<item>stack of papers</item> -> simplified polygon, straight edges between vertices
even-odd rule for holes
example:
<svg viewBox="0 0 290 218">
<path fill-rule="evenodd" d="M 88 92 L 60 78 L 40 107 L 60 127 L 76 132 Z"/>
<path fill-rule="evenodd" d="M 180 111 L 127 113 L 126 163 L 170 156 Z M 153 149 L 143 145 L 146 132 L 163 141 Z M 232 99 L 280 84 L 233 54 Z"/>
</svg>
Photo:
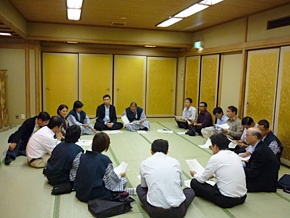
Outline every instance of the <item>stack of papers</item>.
<svg viewBox="0 0 290 218">
<path fill-rule="evenodd" d="M 199 145 L 200 148 L 209 148 L 212 144 L 210 138 L 209 138 L 204 145 Z"/>
<path fill-rule="evenodd" d="M 157 132 L 160 133 L 169 133 L 169 134 L 173 133 L 173 131 L 166 129 L 158 129 Z"/>
<path fill-rule="evenodd" d="M 204 171 L 204 169 L 196 159 L 192 159 L 194 160 L 186 160 L 188 167 L 189 165 L 190 171 L 196 171 L 198 173 L 203 173 Z"/>
<path fill-rule="evenodd" d="M 114 168 L 115 173 L 118 175 L 120 175 L 120 173 L 126 172 L 128 164 L 124 162 L 121 162 L 121 163 L 118 167 Z"/>
</svg>

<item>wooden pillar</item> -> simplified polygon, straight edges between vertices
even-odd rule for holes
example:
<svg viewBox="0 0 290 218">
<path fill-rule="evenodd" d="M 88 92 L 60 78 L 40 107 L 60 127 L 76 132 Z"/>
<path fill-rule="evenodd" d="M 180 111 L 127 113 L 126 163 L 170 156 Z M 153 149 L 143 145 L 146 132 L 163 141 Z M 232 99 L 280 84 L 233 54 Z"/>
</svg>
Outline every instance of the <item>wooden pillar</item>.
<svg viewBox="0 0 290 218">
<path fill-rule="evenodd" d="M 26 118 L 29 118 L 31 116 L 30 109 L 30 62 L 29 53 L 29 49 L 27 46 L 25 49 L 25 87 L 26 103 Z"/>
</svg>

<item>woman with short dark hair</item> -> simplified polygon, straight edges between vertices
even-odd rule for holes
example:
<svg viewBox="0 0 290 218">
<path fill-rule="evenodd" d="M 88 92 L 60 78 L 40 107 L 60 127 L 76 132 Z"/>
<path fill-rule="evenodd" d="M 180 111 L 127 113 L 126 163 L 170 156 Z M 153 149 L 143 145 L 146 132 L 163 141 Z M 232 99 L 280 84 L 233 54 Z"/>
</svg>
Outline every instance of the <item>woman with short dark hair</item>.
<svg viewBox="0 0 290 218">
<path fill-rule="evenodd" d="M 109 147 L 110 143 L 110 139 L 107 134 L 102 132 L 103 133 L 98 133 L 94 136 L 92 146 L 92 151 L 88 151 L 84 154 L 80 154 L 75 158 L 71 172 L 70 177 L 73 182 L 74 180 L 74 187 L 76 194 L 76 196 L 80 201 L 87 202 L 87 201 L 99 198 L 112 196 L 114 192 L 121 192 L 126 191 L 132 194 L 135 192 L 135 189 L 129 189 L 125 188 L 128 180 L 125 179 L 126 173 L 122 171 L 119 176 L 115 173 L 112 162 L 108 156 L 102 154 L 103 151 L 107 151 Z"/>
</svg>

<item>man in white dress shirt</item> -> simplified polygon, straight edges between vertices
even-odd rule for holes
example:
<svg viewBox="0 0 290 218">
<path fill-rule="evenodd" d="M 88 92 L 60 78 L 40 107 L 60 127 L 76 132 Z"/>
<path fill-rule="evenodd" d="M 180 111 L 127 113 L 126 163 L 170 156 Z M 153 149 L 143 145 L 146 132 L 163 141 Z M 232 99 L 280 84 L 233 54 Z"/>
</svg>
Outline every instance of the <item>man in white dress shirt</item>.
<svg viewBox="0 0 290 218">
<path fill-rule="evenodd" d="M 183 111 L 182 117 L 179 119 L 176 118 L 176 121 L 180 129 L 181 128 L 188 129 L 189 127 L 190 126 L 194 124 L 196 113 L 196 107 L 195 109 L 192 105 L 191 107 L 192 101 L 192 99 L 190 98 L 186 98 L 185 101 L 185 107 Z"/>
<path fill-rule="evenodd" d="M 182 171 L 179 162 L 175 159 L 168 156 L 168 142 L 165 140 L 159 139 L 152 142 L 151 151 L 152 156 L 142 162 L 140 167 L 141 183 L 137 188 L 137 194 L 145 209 L 152 218 L 175 218 L 184 217 L 188 207 L 194 199 L 195 195 L 194 191 L 189 188 L 182 189 L 184 182 Z"/>
<path fill-rule="evenodd" d="M 237 205 L 244 203 L 247 195 L 246 182 L 245 173 L 243 168 L 242 163 L 238 155 L 228 149 L 228 145 L 230 141 L 227 138 L 224 134 L 221 133 L 211 136 L 212 147 L 212 151 L 214 155 L 210 158 L 204 172 L 200 173 L 196 173 L 196 171 L 191 171 L 191 175 L 195 177 L 191 182 L 191 188 L 195 191 L 196 195 L 210 201 L 223 208 L 230 208 Z M 213 174 L 217 180 L 217 183 L 213 186 L 205 182 L 209 179 L 213 177 Z"/>
<path fill-rule="evenodd" d="M 28 142 L 26 150 L 27 158 L 27 160 L 30 166 L 33 167 L 37 168 L 41 168 L 45 167 L 50 156 L 52 151 L 61 140 L 62 135 L 61 131 L 62 123 L 63 123 L 62 119 L 58 116 L 52 116 L 47 126 L 44 127 L 39 130 L 34 134 L 31 137 Z"/>
</svg>

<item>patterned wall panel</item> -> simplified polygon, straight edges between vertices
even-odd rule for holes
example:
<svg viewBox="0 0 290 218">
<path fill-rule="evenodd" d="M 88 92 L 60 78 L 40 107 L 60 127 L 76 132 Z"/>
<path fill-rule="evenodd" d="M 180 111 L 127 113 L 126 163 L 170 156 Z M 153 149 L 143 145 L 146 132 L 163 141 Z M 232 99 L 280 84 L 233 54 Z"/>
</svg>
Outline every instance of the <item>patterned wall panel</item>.
<svg viewBox="0 0 290 218">
<path fill-rule="evenodd" d="M 146 77 L 145 79 L 146 67 L 146 56 L 134 56 L 118 55 L 115 56 L 114 65 L 114 81 L 115 79 L 114 85 L 115 99 L 114 103 L 116 107 L 116 111 L 117 115 L 121 115 L 125 109 L 125 108 L 129 107 L 131 102 L 136 102 L 138 106 L 142 107 L 144 110 L 145 102 L 145 85 Z"/>
<path fill-rule="evenodd" d="M 96 113 L 97 106 L 103 103 L 103 96 L 106 94 L 112 95 L 112 64 L 113 60 L 112 55 L 100 55 L 80 54 L 80 71 L 79 75 L 80 81 L 79 80 L 80 86 L 80 98 L 84 105 L 84 111 L 90 116 L 95 117 Z"/>
<path fill-rule="evenodd" d="M 245 103 L 246 115 L 251 117 L 257 122 L 262 119 L 268 120 L 271 126 L 273 123 L 273 116 L 274 112 L 275 98 L 277 78 L 278 65 L 279 51 L 278 49 L 271 49 L 269 50 L 263 50 L 259 51 L 249 52 L 248 60 L 247 79 L 247 88 L 246 99 Z"/>
<path fill-rule="evenodd" d="M 186 60 L 186 79 L 185 94 L 185 98 L 189 97 L 193 99 L 192 106 L 194 106 L 196 108 L 198 108 L 198 102 L 199 80 L 200 60 L 200 56 L 196 57 L 187 57 Z"/>
<path fill-rule="evenodd" d="M 77 86 L 76 75 L 78 71 L 77 55 L 73 54 L 49 53 L 44 53 L 43 64 L 43 73 L 44 82 L 43 80 L 44 110 L 46 111 L 51 115 L 57 115 L 57 109 L 60 104 L 64 104 L 68 105 L 70 111 L 77 96 Z"/>
<path fill-rule="evenodd" d="M 208 106 L 207 109 L 212 115 L 213 110 L 216 106 L 217 94 L 218 73 L 219 61 L 219 56 L 217 55 L 212 55 L 210 56 L 203 56 L 202 59 L 201 81 L 200 98 L 200 102 L 206 102 Z"/>
<path fill-rule="evenodd" d="M 281 140 L 284 148 L 282 155 L 282 157 L 290 161 L 290 136 L 289 132 L 290 118 L 290 103 L 289 99 L 290 93 L 290 85 L 289 87 L 290 81 L 290 48 L 288 48 L 288 51 L 283 53 L 282 66 L 282 75 L 281 84 L 280 101 L 279 108 L 278 127 L 277 137 Z"/>
<path fill-rule="evenodd" d="M 176 78 L 176 74 L 177 58 L 160 58 L 148 57 L 147 78 L 147 116 L 173 116 L 175 112 L 174 110 L 175 106 L 175 100 Z"/>
</svg>

